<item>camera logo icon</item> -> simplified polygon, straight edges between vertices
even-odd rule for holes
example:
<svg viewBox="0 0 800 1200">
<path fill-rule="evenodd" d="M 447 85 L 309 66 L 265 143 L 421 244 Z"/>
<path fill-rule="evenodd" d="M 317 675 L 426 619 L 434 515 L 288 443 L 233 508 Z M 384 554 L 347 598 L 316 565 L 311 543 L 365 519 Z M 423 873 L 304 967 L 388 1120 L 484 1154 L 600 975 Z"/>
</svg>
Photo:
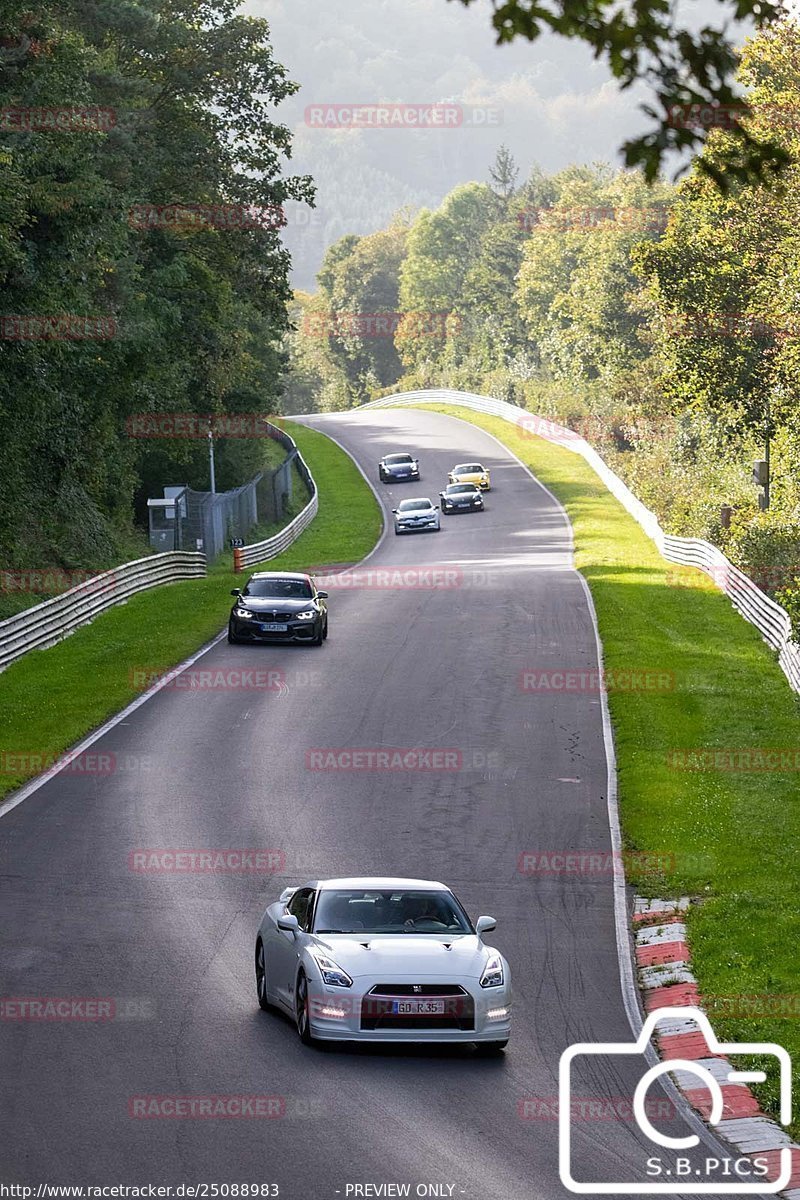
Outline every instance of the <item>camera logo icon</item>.
<svg viewBox="0 0 800 1200">
<path fill-rule="evenodd" d="M 645 1056 L 657 1025 L 666 1020 L 692 1021 L 702 1034 L 710 1056 L 726 1059 L 730 1056 L 752 1055 L 774 1057 L 779 1068 L 780 1121 L 785 1127 L 792 1120 L 791 1061 L 788 1052 L 776 1043 L 730 1043 L 718 1041 L 707 1016 L 702 1010 L 690 1007 L 670 1007 L 656 1010 L 649 1014 L 636 1041 L 632 1043 L 577 1043 L 567 1048 L 561 1056 L 559 1070 L 559 1175 L 564 1187 L 575 1194 L 620 1195 L 680 1194 L 684 1195 L 723 1194 L 774 1194 L 788 1187 L 792 1174 L 792 1149 L 786 1145 L 780 1149 L 780 1176 L 770 1182 L 761 1173 L 755 1181 L 747 1182 L 741 1178 L 718 1178 L 704 1182 L 696 1181 L 702 1170 L 694 1169 L 683 1172 L 663 1171 L 672 1178 L 655 1182 L 652 1177 L 633 1182 L 582 1182 L 573 1176 L 571 1111 L 573 1062 L 582 1056 L 608 1057 Z M 647 1091 L 659 1077 L 678 1071 L 698 1077 L 697 1087 L 708 1090 L 711 1097 L 710 1125 L 716 1126 L 723 1117 L 724 1099 L 720 1079 L 701 1063 L 683 1059 L 671 1059 L 656 1063 L 641 1076 L 633 1094 L 632 1108 L 636 1125 L 650 1142 L 668 1152 L 694 1149 L 701 1143 L 698 1135 L 670 1136 L 655 1128 L 646 1111 Z M 766 1081 L 766 1072 L 759 1070 L 738 1070 L 728 1062 L 730 1069 L 721 1083 L 742 1084 Z M 706 1157 L 705 1162 L 720 1167 L 721 1160 Z"/>
</svg>

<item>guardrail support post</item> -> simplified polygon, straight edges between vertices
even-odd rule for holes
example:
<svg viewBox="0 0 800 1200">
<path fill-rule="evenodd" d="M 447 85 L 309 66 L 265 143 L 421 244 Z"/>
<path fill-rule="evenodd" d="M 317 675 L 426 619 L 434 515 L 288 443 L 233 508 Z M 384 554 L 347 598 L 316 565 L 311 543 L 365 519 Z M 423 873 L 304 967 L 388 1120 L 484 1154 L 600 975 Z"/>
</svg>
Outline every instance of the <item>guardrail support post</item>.
<svg viewBox="0 0 800 1200">
<path fill-rule="evenodd" d="M 234 548 L 233 552 L 234 572 L 239 574 L 243 569 L 243 565 L 242 561 L 243 553 L 241 548 Z"/>
</svg>

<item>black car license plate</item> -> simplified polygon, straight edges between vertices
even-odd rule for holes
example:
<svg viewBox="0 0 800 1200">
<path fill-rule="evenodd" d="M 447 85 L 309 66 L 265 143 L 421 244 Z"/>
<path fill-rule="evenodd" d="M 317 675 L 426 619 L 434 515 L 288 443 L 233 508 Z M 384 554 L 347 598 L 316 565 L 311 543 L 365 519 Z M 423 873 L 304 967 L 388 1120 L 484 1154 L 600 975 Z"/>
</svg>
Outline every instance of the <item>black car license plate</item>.
<svg viewBox="0 0 800 1200">
<path fill-rule="evenodd" d="M 288 625 L 284 623 L 261 623 L 260 628 L 261 632 L 288 632 Z"/>
</svg>

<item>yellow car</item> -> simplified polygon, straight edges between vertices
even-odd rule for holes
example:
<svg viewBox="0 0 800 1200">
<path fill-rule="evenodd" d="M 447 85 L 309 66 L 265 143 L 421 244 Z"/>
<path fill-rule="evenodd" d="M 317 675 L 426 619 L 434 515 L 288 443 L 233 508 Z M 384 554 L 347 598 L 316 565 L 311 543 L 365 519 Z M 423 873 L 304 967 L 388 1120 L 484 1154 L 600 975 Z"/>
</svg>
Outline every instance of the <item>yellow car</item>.
<svg viewBox="0 0 800 1200">
<path fill-rule="evenodd" d="M 490 472 L 482 464 L 475 462 L 457 464 L 449 473 L 448 478 L 449 483 L 470 483 L 485 491 L 489 491 L 491 487 L 490 480 Z"/>
</svg>

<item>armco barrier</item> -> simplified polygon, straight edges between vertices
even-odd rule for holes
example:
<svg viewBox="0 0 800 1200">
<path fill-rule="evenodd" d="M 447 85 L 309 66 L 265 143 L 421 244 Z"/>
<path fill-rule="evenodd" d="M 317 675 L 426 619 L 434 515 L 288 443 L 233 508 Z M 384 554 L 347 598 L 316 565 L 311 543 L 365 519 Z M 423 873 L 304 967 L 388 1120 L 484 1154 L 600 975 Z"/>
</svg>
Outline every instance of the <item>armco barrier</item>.
<svg viewBox="0 0 800 1200">
<path fill-rule="evenodd" d="M 280 532 L 260 542 L 239 548 L 234 551 L 234 570 L 238 572 L 249 566 L 271 559 L 279 554 L 293 543 L 316 516 L 318 509 L 318 494 L 315 482 L 293 439 L 286 433 L 270 423 L 266 422 L 273 437 L 280 442 L 292 454 L 296 456 L 298 470 L 308 489 L 311 497 L 304 509 Z"/>
<path fill-rule="evenodd" d="M 174 551 L 148 557 L 125 564 L 91 578 L 64 593 L 18 613 L 0 622 L 0 671 L 30 650 L 52 646 L 105 610 L 124 601 L 131 595 L 161 584 L 206 576 L 206 556 L 198 552 Z"/>
<path fill-rule="evenodd" d="M 613 495 L 636 520 L 668 561 L 687 566 L 694 566 L 710 575 L 744 618 L 757 628 L 766 642 L 778 652 L 780 665 L 794 691 L 800 692 L 800 646 L 791 641 L 791 623 L 788 613 L 760 589 L 714 545 L 701 539 L 678 537 L 667 534 L 661 529 L 656 515 L 644 506 L 621 479 L 610 469 L 591 445 L 571 430 L 499 399 L 447 389 L 433 389 L 395 394 L 369 403 L 364 408 L 428 404 L 450 404 L 497 416 L 528 432 L 560 445 L 580 455 L 595 471 Z"/>
</svg>

